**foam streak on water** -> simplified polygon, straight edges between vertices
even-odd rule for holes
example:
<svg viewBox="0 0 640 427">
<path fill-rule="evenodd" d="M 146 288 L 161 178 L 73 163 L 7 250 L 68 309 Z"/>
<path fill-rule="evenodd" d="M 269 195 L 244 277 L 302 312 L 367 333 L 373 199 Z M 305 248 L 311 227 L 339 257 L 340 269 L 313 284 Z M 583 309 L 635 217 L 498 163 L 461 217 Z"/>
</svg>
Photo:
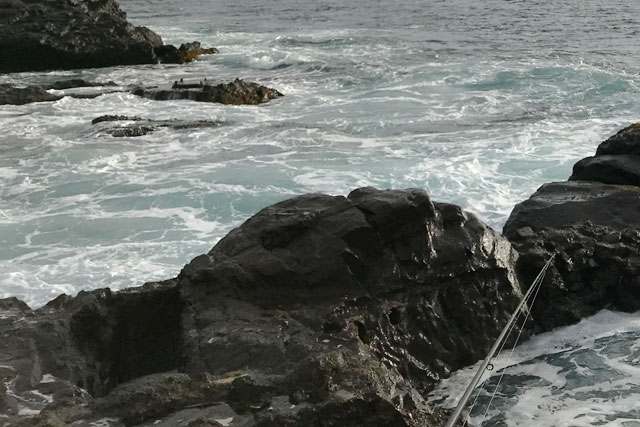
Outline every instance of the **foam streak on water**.
<svg viewBox="0 0 640 427">
<path fill-rule="evenodd" d="M 617 313 L 604 310 L 576 325 L 562 328 L 535 337 L 516 349 L 511 357 L 509 348 L 494 361 L 495 369 L 485 373 L 481 383 L 472 396 L 472 401 L 479 395 L 469 421 L 472 425 L 485 427 L 510 426 L 640 426 L 640 313 L 631 314 Z M 459 371 L 443 382 L 431 395 L 432 399 L 444 407 L 454 407 L 459 397 L 479 367 L 480 362 L 474 366 Z M 504 375 L 490 408 L 487 406 L 503 371 Z"/>
<path fill-rule="evenodd" d="M 163 65 L 1 75 L 0 82 L 31 84 L 78 77 L 121 84 L 162 84 L 183 78 L 231 80 L 237 76 L 277 88 L 287 96 L 262 106 L 227 106 L 181 101 L 156 102 L 117 92 L 94 99 L 64 99 L 51 103 L 0 107 L 0 296 L 15 295 L 37 306 L 60 293 L 109 286 L 115 289 L 174 276 L 189 259 L 209 250 L 221 236 L 263 207 L 293 195 L 309 192 L 345 194 L 357 186 L 371 185 L 381 188 L 424 187 L 435 200 L 460 204 L 499 230 L 515 203 L 527 198 L 541 183 L 568 178 L 574 161 L 592 153 L 600 140 L 639 117 L 640 66 L 636 40 L 638 3 L 615 0 L 604 5 L 594 0 L 553 4 L 545 1 L 507 2 L 501 0 L 429 2 L 405 0 L 399 3 L 348 1 L 214 1 L 122 0 L 122 5 L 135 25 L 148 25 L 171 43 L 199 40 L 206 46 L 217 46 L 221 52 L 185 66 Z M 224 122 L 221 127 L 178 130 L 162 129 L 140 138 L 114 138 L 89 121 L 102 114 L 122 114 L 154 119 L 204 119 Z"/>
</svg>

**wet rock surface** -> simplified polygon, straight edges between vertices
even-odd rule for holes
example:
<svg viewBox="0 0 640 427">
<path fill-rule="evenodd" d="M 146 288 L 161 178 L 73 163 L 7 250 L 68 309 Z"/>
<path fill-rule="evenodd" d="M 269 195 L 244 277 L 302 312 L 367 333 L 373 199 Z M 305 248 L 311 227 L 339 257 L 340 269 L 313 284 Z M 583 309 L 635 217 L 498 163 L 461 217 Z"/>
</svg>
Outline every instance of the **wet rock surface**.
<svg viewBox="0 0 640 427">
<path fill-rule="evenodd" d="M 523 228 L 511 237 L 511 242 L 521 255 L 516 266 L 523 283 L 531 283 L 553 252 L 558 251 L 554 264 L 549 270 L 532 311 L 536 332 L 548 331 L 556 327 L 575 323 L 604 309 L 632 312 L 640 310 L 640 232 L 638 228 L 618 230 L 586 221 L 579 224 L 557 228 L 539 228 L 535 232 L 530 228 Z"/>
<path fill-rule="evenodd" d="M 161 37 L 146 27 L 135 27 L 127 22 L 126 15 L 115 0 L 42 0 L 35 2 L 24 0 L 0 0 L 0 34 L 0 72 L 11 72 L 104 67 L 118 65 L 150 64 L 160 62 L 184 63 L 192 60 L 199 54 L 210 53 L 214 50 L 202 49 L 197 42 L 187 44 L 180 48 L 163 45 Z M 173 57 L 165 57 L 166 51 L 177 51 Z"/>
<path fill-rule="evenodd" d="M 594 182 L 574 181 L 544 184 L 527 200 L 515 206 L 502 231 L 506 237 L 511 238 L 521 227 L 529 227 L 535 230 L 546 227 L 559 228 L 570 225 L 576 225 L 586 221 L 620 230 L 627 228 L 640 228 L 640 187 L 632 186 L 608 185 Z"/>
<path fill-rule="evenodd" d="M 221 121 L 197 120 L 192 121 L 178 120 L 156 120 L 144 119 L 137 117 L 118 115 L 105 115 L 93 119 L 91 123 L 94 125 L 104 123 L 119 123 L 118 125 L 100 125 L 100 131 L 115 137 L 134 137 L 141 136 L 152 133 L 159 128 L 168 128 L 176 130 L 189 129 L 219 127 L 226 123 Z M 131 123 L 120 123 L 121 122 L 133 122 Z"/>
<path fill-rule="evenodd" d="M 188 99 L 189 100 L 201 102 L 210 102 L 235 105 L 255 105 L 265 103 L 284 95 L 274 89 L 263 86 L 257 83 L 249 82 L 239 79 L 229 83 L 214 84 L 211 80 L 204 79 L 203 81 L 191 83 L 175 82 L 172 88 L 168 89 L 138 88 L 133 91 L 135 95 L 159 101 Z"/>
<path fill-rule="evenodd" d="M 443 414 L 432 409 L 424 397 L 436 380 L 485 355 L 521 295 L 513 267 L 517 256 L 508 242 L 473 216 L 452 205 L 435 203 L 421 190 L 383 191 L 363 187 L 344 197 L 318 195 L 300 196 L 266 208 L 221 240 L 210 252 L 191 261 L 176 279 L 118 292 L 103 290 L 80 293 L 76 298 L 62 296 L 36 311 L 15 300 L 0 300 L 0 334 L 12 337 L 0 343 L 0 374 L 9 377 L 0 398 L 7 425 L 90 425 L 101 420 L 113 426 L 151 425 L 170 426 L 426 426 L 442 424 Z M 36 390 L 40 403 L 12 402 L 12 396 L 24 397 Z"/>
<path fill-rule="evenodd" d="M 640 310 L 640 183 L 635 176 L 640 150 L 640 127 L 632 124 L 598 146 L 596 157 L 585 158 L 576 164 L 570 181 L 543 185 L 530 199 L 516 206 L 504 228 L 504 232 L 520 255 L 517 268 L 523 283 L 530 284 L 554 250 L 558 252 L 554 265 L 548 273 L 533 310 L 536 331 L 542 331 L 574 323 L 605 308 L 630 312 Z"/>
<path fill-rule="evenodd" d="M 576 163 L 570 180 L 574 181 L 578 180 L 599 182 L 607 184 L 632 185 L 636 186 L 640 185 L 640 124 L 632 124 L 599 145 L 595 156 L 586 158 Z"/>
</svg>

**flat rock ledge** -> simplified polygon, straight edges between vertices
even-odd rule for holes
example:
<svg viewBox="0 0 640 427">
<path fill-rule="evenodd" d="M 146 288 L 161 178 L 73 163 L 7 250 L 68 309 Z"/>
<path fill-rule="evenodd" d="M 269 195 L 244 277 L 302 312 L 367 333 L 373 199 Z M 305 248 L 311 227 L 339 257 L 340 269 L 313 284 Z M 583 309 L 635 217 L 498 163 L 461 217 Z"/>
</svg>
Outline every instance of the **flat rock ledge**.
<svg viewBox="0 0 640 427">
<path fill-rule="evenodd" d="M 0 35 L 0 73 L 60 69 L 94 68 L 121 65 L 168 63 L 183 63 L 193 61 L 198 55 L 216 53 L 214 48 L 203 49 L 198 42 L 186 43 L 177 48 L 171 45 L 164 45 L 161 37 L 146 27 L 135 27 L 127 22 L 126 15 L 115 0 L 40 0 L 36 2 L 25 0 L 0 0 Z"/>
<path fill-rule="evenodd" d="M 605 308 L 629 312 L 640 310 L 640 191 L 638 175 L 640 168 L 640 124 L 633 124 L 600 144 L 594 157 L 589 157 L 576 163 L 570 181 L 545 184 L 529 199 L 516 206 L 504 227 L 504 232 L 520 255 L 516 268 L 523 283 L 530 283 L 551 254 L 557 250 L 555 262 L 548 274 L 533 310 L 537 331 L 546 331 L 558 326 L 572 324 Z"/>
<path fill-rule="evenodd" d="M 484 356 L 522 296 L 514 268 L 517 257 L 509 242 L 470 214 L 453 205 L 433 203 L 423 190 L 379 190 L 363 187 L 345 197 L 316 194 L 301 196 L 267 207 L 222 239 L 212 250 L 188 263 L 177 278 L 115 293 L 106 289 L 80 293 L 75 297 L 61 296 L 35 311 L 16 299 L 0 300 L 0 385 L 0 413 L 6 426 L 108 425 L 113 426 L 372 426 L 440 426 L 445 416 L 432 408 L 425 397 L 438 380 Z"/>
<path fill-rule="evenodd" d="M 23 105 L 38 102 L 50 102 L 60 100 L 65 96 L 69 96 L 79 98 L 93 98 L 107 93 L 123 91 L 118 89 L 105 89 L 107 88 L 117 86 L 115 82 L 92 82 L 81 79 L 71 79 L 69 80 L 56 81 L 50 84 L 38 85 L 16 86 L 9 84 L 0 84 L 0 105 Z M 62 91 L 79 88 L 86 88 L 88 87 L 95 88 L 95 93 L 85 93 L 81 94 L 73 93 L 65 93 L 64 95 L 59 92 L 52 93 L 48 90 L 53 90 Z"/>
</svg>

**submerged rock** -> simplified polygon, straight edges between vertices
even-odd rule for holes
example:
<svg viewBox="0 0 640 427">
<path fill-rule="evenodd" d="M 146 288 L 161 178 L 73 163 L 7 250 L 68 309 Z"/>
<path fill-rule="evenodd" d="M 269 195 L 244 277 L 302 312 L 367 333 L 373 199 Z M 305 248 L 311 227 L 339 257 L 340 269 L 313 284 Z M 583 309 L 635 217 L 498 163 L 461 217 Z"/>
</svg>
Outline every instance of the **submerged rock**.
<svg viewBox="0 0 640 427">
<path fill-rule="evenodd" d="M 121 92 L 123 90 L 104 90 L 98 89 L 92 93 L 74 93 L 73 91 L 62 94 L 49 92 L 46 90 L 55 89 L 60 90 L 89 87 L 115 86 L 115 83 L 111 82 L 103 83 L 89 82 L 79 79 L 59 81 L 52 84 L 44 85 L 15 86 L 8 84 L 0 84 L 0 105 L 6 104 L 15 105 L 22 105 L 37 102 L 57 101 L 65 96 L 69 96 L 75 98 L 94 98 L 108 93 Z"/>
<path fill-rule="evenodd" d="M 157 63 L 167 50 L 175 49 L 178 53 L 176 59 L 162 61 L 181 63 L 187 62 L 199 54 L 212 52 L 201 48 L 197 42 L 184 45 L 179 50 L 172 46 L 164 46 L 161 37 L 146 27 L 135 27 L 127 22 L 126 15 L 115 0 L 42 0 L 35 2 L 24 0 L 0 0 L 0 32 L 3 36 L 0 40 L 0 72 L 38 71 L 52 69 L 69 69 Z"/>
<path fill-rule="evenodd" d="M 443 414 L 432 409 L 424 397 L 438 379 L 484 355 L 519 300 L 520 292 L 513 268 L 516 256 L 509 243 L 473 216 L 452 205 L 435 203 L 421 190 L 383 191 L 363 187 L 342 198 L 317 194 L 297 197 L 266 208 L 221 240 L 211 251 L 192 260 L 175 280 L 114 293 L 107 290 L 82 292 L 75 298 L 62 296 L 34 312 L 16 300 L 0 301 L 0 333 L 12 337 L 0 343 L 0 365 L 11 367 L 10 391 L 0 392 L 0 404 L 11 407 L 10 396 L 26 397 L 33 389 L 44 395 L 43 384 L 49 384 L 51 401 L 37 405 L 20 401 L 7 420 L 7 425 L 88 424 L 109 417 L 111 425 L 210 426 L 433 426 L 442 424 Z"/>
<path fill-rule="evenodd" d="M 56 81 L 51 84 L 43 86 L 43 89 L 49 89 L 62 90 L 76 88 L 93 87 L 116 86 L 118 85 L 113 81 L 103 82 L 95 82 L 87 81 L 83 79 L 71 79 L 67 80 Z"/>
<path fill-rule="evenodd" d="M 225 123 L 220 121 L 198 120 L 191 121 L 179 120 L 155 120 L 143 119 L 139 117 L 133 117 L 117 115 L 105 115 L 92 120 L 93 125 L 105 122 L 114 122 L 129 121 L 133 123 L 107 127 L 103 127 L 102 131 L 107 133 L 115 137 L 134 137 L 141 136 L 152 133 L 158 128 L 169 128 L 177 130 L 213 127 L 217 127 L 221 126 Z"/>
<path fill-rule="evenodd" d="M 57 101 L 62 98 L 62 96 L 51 94 L 41 87 L 37 86 L 16 87 L 8 84 L 0 84 L 0 105 L 22 105 L 37 102 Z"/>
<path fill-rule="evenodd" d="M 225 104 L 240 105 L 246 104 L 251 105 L 255 105 L 267 102 L 273 99 L 283 96 L 281 93 L 274 89 L 263 86 L 257 83 L 249 82 L 239 79 L 229 83 L 223 83 L 216 85 L 212 85 L 206 78 L 204 82 L 189 84 L 180 83 L 176 82 L 172 88 L 163 90 L 139 88 L 132 92 L 136 95 L 155 100 L 176 100 L 185 99 L 202 102 L 212 102 Z"/>
</svg>

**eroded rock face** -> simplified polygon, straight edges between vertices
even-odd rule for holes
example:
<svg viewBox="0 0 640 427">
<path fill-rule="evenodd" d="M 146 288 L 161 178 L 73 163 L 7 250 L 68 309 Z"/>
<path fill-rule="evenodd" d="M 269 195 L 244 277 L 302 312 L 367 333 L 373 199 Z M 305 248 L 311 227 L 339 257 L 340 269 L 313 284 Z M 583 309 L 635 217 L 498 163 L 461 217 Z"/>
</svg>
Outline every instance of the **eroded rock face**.
<svg viewBox="0 0 640 427">
<path fill-rule="evenodd" d="M 586 221 L 579 224 L 557 228 L 541 228 L 534 231 L 530 228 L 523 228 L 513 235 L 510 240 L 520 254 L 518 262 L 518 271 L 524 283 L 531 283 L 553 252 L 558 251 L 554 264 L 549 270 L 532 311 L 537 333 L 547 331 L 556 327 L 575 323 L 603 309 L 631 312 L 640 309 L 640 232 L 636 229 L 618 230 Z"/>
<path fill-rule="evenodd" d="M 6 11 L 0 19 L 0 30 L 3 35 L 0 45 L 0 72 L 33 71 L 51 69 L 68 69 L 119 65 L 152 63 L 156 62 L 152 44 L 149 40 L 150 29 L 139 30 L 126 21 L 126 16 L 114 0 L 101 0 L 97 1 L 85 0 L 74 1 L 68 0 L 61 1 L 45 0 L 34 3 L 20 0 L 3 0 L 1 8 Z"/>
<path fill-rule="evenodd" d="M 213 426 L 433 426 L 442 424 L 444 415 L 432 409 L 424 397 L 436 380 L 484 355 L 517 303 L 520 293 L 513 268 L 516 256 L 509 243 L 475 218 L 454 205 L 436 204 L 421 190 L 383 191 L 363 187 L 342 198 L 317 194 L 297 197 L 266 208 L 219 242 L 209 253 L 193 259 L 175 280 L 114 293 L 107 290 L 82 292 L 75 298 L 62 296 L 35 312 L 14 299 L 0 301 L 0 332 L 12 338 L 0 342 L 0 363 L 7 390 L 0 389 L 0 403 L 10 426 L 88 425 L 108 418 L 110 425 Z M 35 389 L 42 402 L 26 407 L 11 396 L 25 397 Z M 38 413 L 33 416 L 19 415 L 20 405 Z"/>
<path fill-rule="evenodd" d="M 434 204 L 421 190 L 379 191 L 368 188 L 354 191 L 348 198 L 319 195 L 300 196 L 265 209 L 220 241 L 210 253 L 194 259 L 179 276 L 182 294 L 188 307 L 183 322 L 193 332 L 185 341 L 187 358 L 185 369 L 189 372 L 235 370 L 249 366 L 271 377 L 272 395 L 285 394 L 293 400 L 313 405 L 337 402 L 336 393 L 344 393 L 358 400 L 368 393 L 390 400 L 424 395 L 438 379 L 484 355 L 518 301 L 519 292 L 511 266 L 515 256 L 506 240 L 454 205 Z M 422 398 L 408 406 L 429 407 Z"/>
<path fill-rule="evenodd" d="M 53 69 L 69 69 L 157 63 L 163 58 L 163 62 L 183 63 L 193 60 L 198 54 L 213 53 L 213 50 L 202 49 L 197 42 L 187 44 L 178 48 L 163 45 L 161 37 L 146 27 L 135 27 L 126 21 L 126 15 L 115 0 L 42 0 L 35 2 L 24 0 L 0 0 L 0 34 L 0 72 L 39 71 Z M 178 53 L 173 58 L 164 58 L 164 52 L 174 50 Z"/>
<path fill-rule="evenodd" d="M 255 83 L 237 79 L 232 82 L 214 85 L 206 81 L 190 85 L 175 83 L 173 88 L 169 89 L 150 89 L 140 88 L 132 91 L 136 95 L 155 100 L 176 100 L 185 99 L 202 102 L 211 102 L 235 105 L 255 105 L 267 102 L 273 99 L 283 96 L 281 93 L 274 89 L 263 86 Z"/>
</svg>

